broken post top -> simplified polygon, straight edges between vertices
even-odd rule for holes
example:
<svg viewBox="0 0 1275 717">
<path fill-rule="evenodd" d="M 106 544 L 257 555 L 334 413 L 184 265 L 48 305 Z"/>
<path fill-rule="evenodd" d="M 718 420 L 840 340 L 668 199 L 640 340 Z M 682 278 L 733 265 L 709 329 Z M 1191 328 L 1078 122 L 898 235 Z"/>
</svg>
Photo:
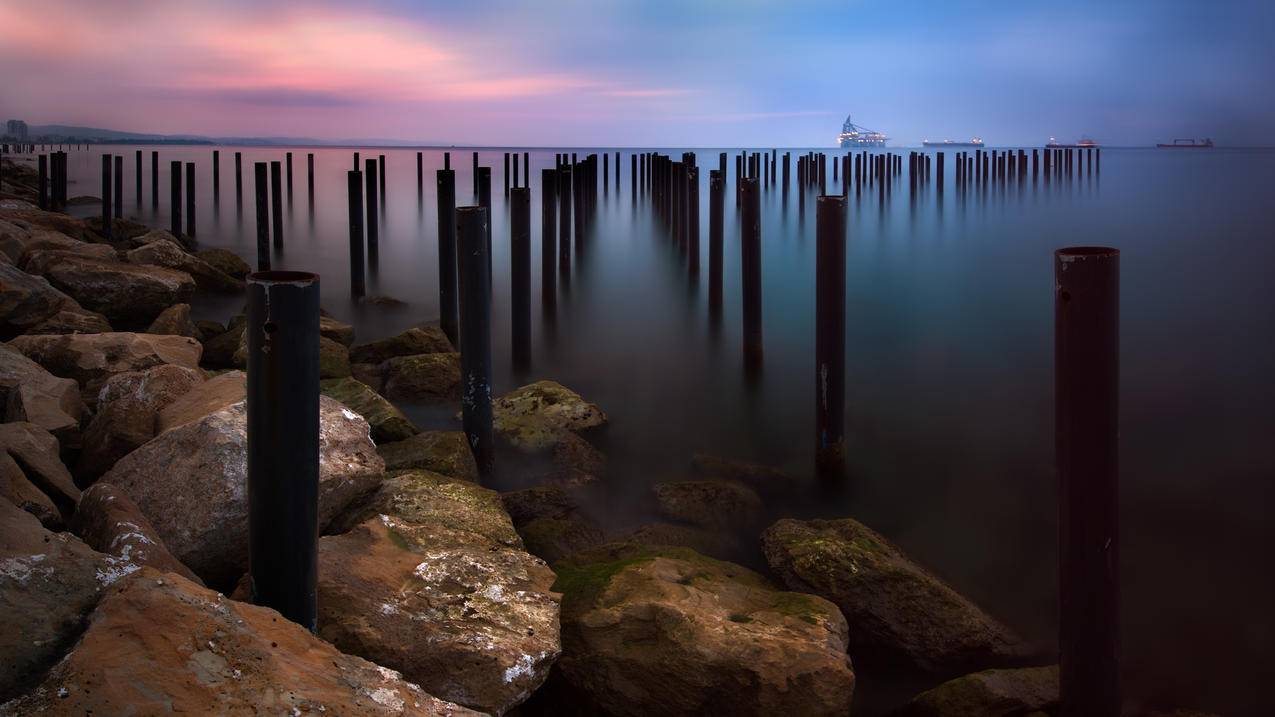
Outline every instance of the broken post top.
<svg viewBox="0 0 1275 717">
<path fill-rule="evenodd" d="M 247 279 L 250 284 L 269 286 L 283 284 L 302 286 L 308 285 L 319 281 L 319 274 L 310 272 L 276 270 L 254 272 L 248 275 Z"/>
</svg>

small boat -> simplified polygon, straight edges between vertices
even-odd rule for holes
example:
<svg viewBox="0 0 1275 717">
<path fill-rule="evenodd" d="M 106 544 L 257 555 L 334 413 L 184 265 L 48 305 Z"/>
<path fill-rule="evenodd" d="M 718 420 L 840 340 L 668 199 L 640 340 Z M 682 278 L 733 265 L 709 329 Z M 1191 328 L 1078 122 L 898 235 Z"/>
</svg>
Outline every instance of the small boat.
<svg viewBox="0 0 1275 717">
<path fill-rule="evenodd" d="M 922 145 L 928 147 L 975 147 L 979 148 L 984 147 L 984 141 L 976 137 L 966 141 L 960 142 L 951 140 L 935 141 L 923 140 Z"/>
<path fill-rule="evenodd" d="M 1100 146 L 1096 141 L 1090 138 L 1082 138 L 1075 143 L 1060 143 L 1054 137 L 1050 137 L 1049 142 L 1044 146 L 1051 149 L 1081 149 L 1096 148 Z"/>
<path fill-rule="evenodd" d="M 1175 139 L 1171 144 L 1159 143 L 1155 146 L 1159 148 L 1213 148 L 1214 144 L 1211 139 L 1207 138 L 1202 140 L 1190 139 Z"/>
</svg>

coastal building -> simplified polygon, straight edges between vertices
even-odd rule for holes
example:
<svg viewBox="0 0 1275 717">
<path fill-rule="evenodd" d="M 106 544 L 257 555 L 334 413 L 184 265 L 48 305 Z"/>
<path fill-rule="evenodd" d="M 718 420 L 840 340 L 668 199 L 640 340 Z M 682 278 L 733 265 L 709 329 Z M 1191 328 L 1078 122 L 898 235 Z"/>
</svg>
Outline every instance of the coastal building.
<svg viewBox="0 0 1275 717">
<path fill-rule="evenodd" d="M 7 121 L 6 128 L 6 136 L 19 140 L 28 140 L 28 126 L 25 121 L 12 119 Z"/>
</svg>

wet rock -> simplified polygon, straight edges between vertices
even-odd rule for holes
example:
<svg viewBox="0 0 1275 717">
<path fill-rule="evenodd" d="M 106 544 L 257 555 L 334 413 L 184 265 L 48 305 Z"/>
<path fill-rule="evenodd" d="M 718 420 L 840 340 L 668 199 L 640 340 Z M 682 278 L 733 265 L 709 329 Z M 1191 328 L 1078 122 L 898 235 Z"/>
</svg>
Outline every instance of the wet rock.
<svg viewBox="0 0 1275 717">
<path fill-rule="evenodd" d="M 849 625 L 851 651 L 861 659 L 877 658 L 900 661 L 932 674 L 955 674 L 988 667 L 1020 665 L 1029 652 L 1014 634 L 960 594 L 911 560 L 882 536 L 849 518 L 837 520 L 780 520 L 763 533 L 763 547 L 768 564 L 789 588 L 823 596 L 841 607 Z"/>
<path fill-rule="evenodd" d="M 1057 710 L 1059 697 L 1059 675 L 1057 666 L 986 670 L 951 680 L 921 694 L 895 713 L 895 717 L 1016 717 L 1033 712 L 1052 713 Z"/>
<path fill-rule="evenodd" d="M 138 239 L 143 244 L 125 253 L 125 260 L 132 264 L 161 266 L 185 272 L 192 277 L 199 289 L 224 293 L 233 293 L 245 290 L 244 281 L 235 278 L 210 265 L 198 256 L 188 253 L 177 244 L 169 232 L 162 230 L 153 230 Z"/>
<path fill-rule="evenodd" d="M 102 589 L 137 568 L 94 551 L 69 533 L 53 533 L 44 528 L 35 517 L 5 501 L 0 500 L 0 656 L 0 704 L 26 690 L 69 648 L 83 630 L 84 617 L 98 601 Z M 5 705 L 0 707 L 0 714 L 26 715 L 31 712 Z"/>
<path fill-rule="evenodd" d="M 705 453 L 697 453 L 692 458 L 692 469 L 698 474 L 706 478 L 737 482 L 747 486 L 764 496 L 771 496 L 781 493 L 786 493 L 796 488 L 798 483 L 796 476 L 770 466 L 729 459 Z"/>
<path fill-rule="evenodd" d="M 68 308 L 76 309 L 80 308 L 76 301 L 50 284 L 45 278 L 29 274 L 10 264 L 0 264 L 0 338 L 9 338 L 28 331 Z"/>
<path fill-rule="evenodd" d="M 462 431 L 426 431 L 401 441 L 378 445 L 378 451 L 384 460 L 387 471 L 414 469 L 424 469 L 444 475 L 474 482 L 478 481 L 477 463 Z"/>
<path fill-rule="evenodd" d="M 80 421 L 85 409 L 78 385 L 75 380 L 57 377 L 13 347 L 0 343 L 0 414 L 5 422 L 26 421 L 40 426 L 57 437 L 63 448 L 78 448 L 81 442 Z"/>
<path fill-rule="evenodd" d="M 320 387 L 323 394 L 341 403 L 362 416 L 371 426 L 372 438 L 378 445 L 378 452 L 381 444 L 405 440 L 420 432 L 407 417 L 392 404 L 369 387 L 352 377 L 321 380 Z"/>
<path fill-rule="evenodd" d="M 459 353 L 430 353 L 393 358 L 383 364 L 385 375 L 383 395 L 393 400 L 420 401 L 459 401 L 461 379 Z"/>
<path fill-rule="evenodd" d="M 189 273 L 153 265 L 137 265 L 110 259 L 65 252 L 36 252 L 26 266 L 26 271 L 45 277 L 51 284 L 76 300 L 84 308 L 101 313 L 114 325 L 127 328 L 141 328 L 150 324 L 161 311 L 172 304 L 189 302 L 194 293 L 195 284 Z"/>
<path fill-rule="evenodd" d="M 102 246 L 88 244 L 58 232 L 45 229 L 34 228 L 29 230 L 20 228 L 5 221 L 0 227 L 0 250 L 11 257 L 13 265 L 24 266 L 32 252 L 46 250 L 81 251 L 83 247 Z"/>
<path fill-rule="evenodd" d="M 197 339 L 204 343 L 226 332 L 226 327 L 219 322 L 212 320 L 197 320 L 194 322 L 197 332 Z"/>
<path fill-rule="evenodd" d="M 550 450 L 557 444 L 564 433 L 581 431 L 605 425 L 608 417 L 599 407 L 584 400 L 579 394 L 553 381 L 544 380 L 518 388 L 493 401 L 494 428 L 508 443 L 523 450 L 536 451 Z"/>
<path fill-rule="evenodd" d="M 383 365 L 379 364 L 351 363 L 351 375 L 361 382 L 377 391 L 378 393 L 383 392 L 384 382 L 384 372 Z"/>
<path fill-rule="evenodd" d="M 434 695 L 495 714 L 502 714 L 524 700 L 543 682 L 560 651 L 557 596 L 549 589 L 555 577 L 546 564 L 524 552 L 497 494 L 475 484 L 419 470 L 390 478 L 352 518 L 368 517 L 347 533 L 320 540 L 319 634 L 341 649 L 398 670 Z"/>
<path fill-rule="evenodd" d="M 121 489 L 104 482 L 98 482 L 82 493 L 71 523 L 71 530 L 89 546 L 100 553 L 111 555 L 127 563 L 155 568 L 160 571 L 176 573 L 194 582 L 202 584 L 199 578 L 169 552 L 154 528 L 141 511 Z"/>
<path fill-rule="evenodd" d="M 235 368 L 235 355 L 243 341 L 244 326 L 230 327 L 225 332 L 210 339 L 202 340 L 203 350 L 202 365 L 214 369 L 220 369 Z"/>
<path fill-rule="evenodd" d="M 59 457 L 60 446 L 56 437 L 38 425 L 27 422 L 0 423 L 0 454 L 7 454 L 20 469 L 29 482 L 47 496 L 64 517 L 70 517 L 80 493 L 69 472 Z"/>
<path fill-rule="evenodd" d="M 219 271 L 235 279 L 244 279 L 252 270 L 251 266 L 236 254 L 228 250 L 220 248 L 210 248 L 195 252 L 195 256 Z"/>
<path fill-rule="evenodd" d="M 153 239 L 147 237 L 154 231 L 146 224 L 126 218 L 117 216 L 112 218 L 111 227 L 111 243 L 118 245 L 126 249 L 139 246 Z M 93 241 L 106 241 L 102 232 L 103 223 L 100 215 L 94 215 L 85 219 L 86 224 L 98 235 Z M 170 237 L 173 235 L 163 232 Z"/>
<path fill-rule="evenodd" d="M 685 547 L 711 557 L 727 560 L 742 557 L 744 552 L 742 544 L 737 534 L 725 529 L 711 529 L 702 527 L 664 523 L 649 523 L 637 527 L 621 536 L 618 540 L 649 545 Z"/>
<path fill-rule="evenodd" d="M 183 713 L 197 715 L 283 714 L 336 715 L 354 717 L 419 716 L 442 717 L 477 717 L 474 712 L 434 698 L 393 671 L 341 652 L 270 609 L 233 601 L 177 576 L 146 568 L 108 592 L 90 618 L 82 639 L 33 692 L 0 708 L 0 714 L 107 715 Z"/>
<path fill-rule="evenodd" d="M 103 383 L 113 375 L 131 371 L 138 371 L 162 364 L 170 364 L 197 369 L 201 351 L 201 345 L 192 338 L 125 332 L 115 333 L 44 336 L 20 336 L 9 342 L 9 346 L 18 350 L 56 376 L 73 379 L 79 383 L 85 402 L 92 406 Z"/>
<path fill-rule="evenodd" d="M 121 458 L 150 440 L 156 434 L 157 414 L 177 399 L 204 381 L 201 370 L 165 364 L 142 371 L 117 374 L 104 383 L 97 400 L 98 410 L 84 432 L 83 448 L 76 466 L 76 473 L 84 485 L 90 483 L 113 466 Z"/>
<path fill-rule="evenodd" d="M 532 554 L 550 563 L 580 551 L 600 545 L 605 542 L 605 534 L 598 525 L 584 514 L 576 495 L 578 491 L 569 491 L 558 485 L 543 485 L 525 489 L 502 493 L 502 501 L 527 549 Z"/>
<path fill-rule="evenodd" d="M 241 371 L 229 371 L 208 380 L 192 388 L 161 409 L 156 417 L 155 430 L 156 435 L 175 427 L 199 420 L 208 415 L 245 400 L 246 396 L 246 374 Z"/>
<path fill-rule="evenodd" d="M 355 337 L 355 332 L 354 327 L 349 324 L 344 323 L 325 315 L 320 315 L 320 335 L 346 347 L 350 347 Z"/>
<path fill-rule="evenodd" d="M 584 486 L 600 482 L 605 476 L 607 462 L 604 454 L 582 437 L 570 432 L 560 434 L 549 455 L 547 465 L 537 468 L 534 462 L 527 464 L 523 472 L 534 482 L 568 486 Z"/>
<path fill-rule="evenodd" d="M 146 333 L 165 335 L 174 335 L 198 338 L 198 331 L 191 317 L 191 308 L 189 304 L 176 304 L 161 312 L 146 330 Z"/>
<path fill-rule="evenodd" d="M 676 481 L 655 483 L 652 489 L 660 514 L 669 519 L 707 528 L 726 529 L 746 529 L 757 525 L 762 515 L 762 501 L 755 491 L 739 483 L 717 480 L 701 480 L 697 481 Z"/>
<path fill-rule="evenodd" d="M 92 333 L 109 333 L 115 331 L 103 315 L 80 308 L 61 309 L 60 311 L 31 328 L 28 332 L 32 334 L 69 334 Z"/>
<path fill-rule="evenodd" d="M 172 554 L 212 586 L 229 584 L 245 571 L 247 559 L 246 403 L 242 401 L 190 422 L 168 429 L 118 462 L 102 479 L 123 489 L 149 518 Z M 320 454 L 319 523 L 323 527 L 357 497 L 367 492 L 379 479 L 384 467 L 370 438 L 368 424 L 360 417 L 331 399 L 320 396 Z"/>
<path fill-rule="evenodd" d="M 359 302 L 364 305 L 377 307 L 385 309 L 401 309 L 409 306 L 408 302 L 389 296 L 366 296 L 359 299 Z"/>
<path fill-rule="evenodd" d="M 351 349 L 351 362 L 379 364 L 392 358 L 430 353 L 451 353 L 456 351 L 440 328 L 434 324 L 421 327 L 414 327 L 394 336 L 368 343 L 355 346 Z"/>
<path fill-rule="evenodd" d="M 631 544 L 612 544 L 581 553 L 554 564 L 559 578 L 553 587 L 563 593 L 562 624 L 563 653 L 554 676 L 585 709 L 616 716 L 728 714 L 735 715 L 845 715 L 850 707 L 855 679 L 846 649 L 846 624 L 836 606 L 818 597 L 775 590 L 764 578 L 740 566 L 707 558 L 685 548 L 661 548 Z"/>
</svg>

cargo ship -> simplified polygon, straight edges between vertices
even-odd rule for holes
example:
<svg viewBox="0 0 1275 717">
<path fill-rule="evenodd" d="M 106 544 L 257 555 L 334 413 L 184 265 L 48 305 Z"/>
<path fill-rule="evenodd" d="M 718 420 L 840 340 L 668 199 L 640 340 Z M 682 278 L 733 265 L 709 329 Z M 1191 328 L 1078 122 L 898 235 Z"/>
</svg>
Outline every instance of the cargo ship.
<svg viewBox="0 0 1275 717">
<path fill-rule="evenodd" d="M 1214 146 L 1212 139 L 1207 138 L 1202 140 L 1190 139 L 1176 139 L 1171 143 L 1159 143 L 1155 146 L 1159 148 L 1213 148 Z"/>
<path fill-rule="evenodd" d="M 937 141 L 923 140 L 922 145 L 926 147 L 972 147 L 981 148 L 985 146 L 983 140 L 976 137 L 967 141 L 957 142 L 959 141 L 947 140 Z"/>
<path fill-rule="evenodd" d="M 1081 149 L 1094 148 L 1101 146 L 1095 140 L 1088 138 L 1082 138 L 1075 143 L 1060 143 L 1054 137 L 1050 137 L 1048 142 L 1045 146 L 1052 149 L 1070 149 L 1077 148 Z"/>
<path fill-rule="evenodd" d="M 849 114 L 843 124 L 842 130 L 837 139 L 840 148 L 879 147 L 884 147 L 888 138 L 883 133 L 856 125 L 851 120 Z"/>
</svg>

